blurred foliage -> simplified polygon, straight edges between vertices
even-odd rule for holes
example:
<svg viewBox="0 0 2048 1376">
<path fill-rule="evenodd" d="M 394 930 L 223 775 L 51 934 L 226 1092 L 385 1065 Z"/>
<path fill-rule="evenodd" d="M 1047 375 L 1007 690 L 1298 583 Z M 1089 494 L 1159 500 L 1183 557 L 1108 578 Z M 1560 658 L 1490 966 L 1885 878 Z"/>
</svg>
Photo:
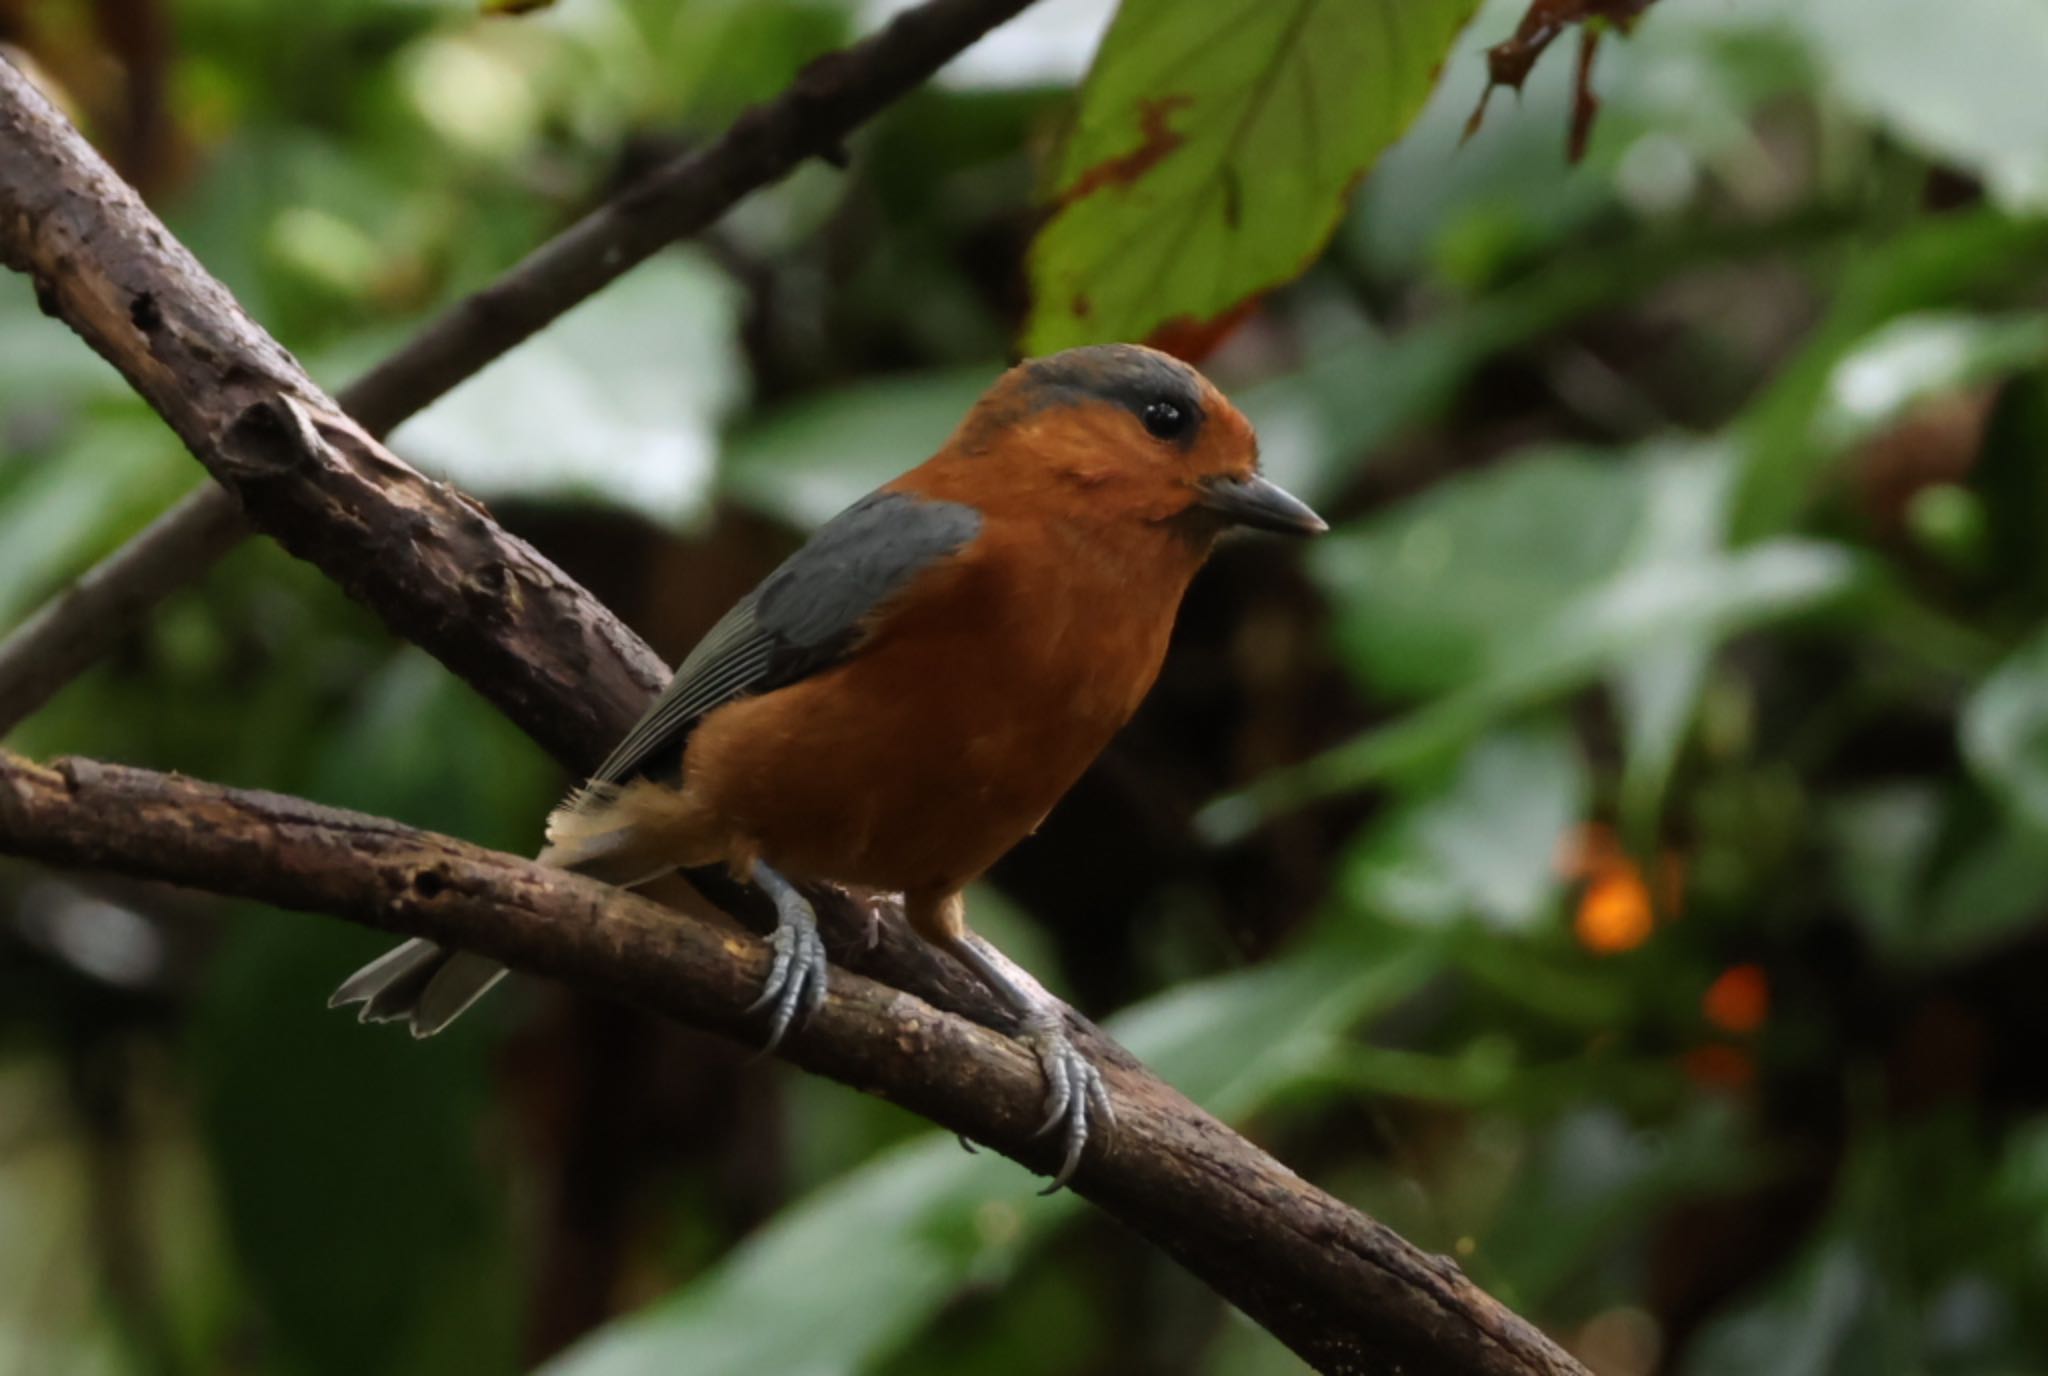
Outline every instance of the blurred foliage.
<svg viewBox="0 0 2048 1376">
<path fill-rule="evenodd" d="M 806 528 L 937 446 L 1013 345 L 1173 330 L 1256 419 L 1270 470 L 1334 519 L 1320 547 L 1232 546 L 1194 588 L 1160 689 L 1102 764 L 973 899 L 977 925 L 1307 1176 L 1445 1254 L 1607 1374 L 2048 1371 L 2048 1012 L 2048 123 L 2048 7 L 2024 0 L 1661 0 L 1601 47 L 1586 157 L 1565 163 L 1574 73 L 1562 47 L 1460 147 L 1486 62 L 1526 3 L 1353 4 L 1044 0 L 856 138 L 849 172 L 812 166 L 621 282 L 397 432 L 399 449 L 479 494 L 675 657 Z M 1002 1160 L 971 1156 L 895 1109 L 627 1012 L 526 985 L 424 1047 L 327 1014 L 323 996 L 378 941 L 340 926 L 110 879 L 0 869 L 0 1369 L 63 1373 L 763 1372 L 1280 1374 L 1299 1364 L 1162 1259 Z M 900 4 L 811 0 L 564 0 L 512 17 L 472 0 L 41 0 L 0 6 L 0 28 L 185 240 L 322 379 L 341 384 L 431 312 Z M 304 794 L 523 851 L 565 779 L 470 692 L 274 547 L 252 541 L 8 739 L 32 755 L 74 751 Z M 15 621 L 199 480 L 170 434 L 11 278 L 0 282 L 0 621 Z"/>
</svg>

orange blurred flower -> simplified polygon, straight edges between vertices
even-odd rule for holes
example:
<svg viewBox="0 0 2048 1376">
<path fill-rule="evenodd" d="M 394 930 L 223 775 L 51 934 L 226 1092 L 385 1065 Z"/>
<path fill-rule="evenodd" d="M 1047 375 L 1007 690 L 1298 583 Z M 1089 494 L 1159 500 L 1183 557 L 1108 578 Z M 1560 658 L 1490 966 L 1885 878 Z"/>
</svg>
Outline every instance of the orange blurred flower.
<svg viewBox="0 0 2048 1376">
<path fill-rule="evenodd" d="M 1742 963 L 1723 971 L 1703 994 L 1701 1004 L 1702 1012 L 1708 1021 L 1724 1031 L 1735 1034 L 1748 1034 L 1760 1028 L 1768 1016 L 1770 1000 L 1768 977 L 1759 965 Z"/>
<path fill-rule="evenodd" d="M 1588 822 L 1577 829 L 1566 842 L 1558 862 L 1561 873 L 1568 879 L 1584 881 L 1574 918 L 1574 934 L 1583 948 L 1604 956 L 1636 949 L 1648 940 L 1658 919 L 1678 916 L 1683 886 L 1683 860 L 1669 851 L 1658 858 L 1655 893 L 1639 866 L 1608 825 Z"/>
</svg>

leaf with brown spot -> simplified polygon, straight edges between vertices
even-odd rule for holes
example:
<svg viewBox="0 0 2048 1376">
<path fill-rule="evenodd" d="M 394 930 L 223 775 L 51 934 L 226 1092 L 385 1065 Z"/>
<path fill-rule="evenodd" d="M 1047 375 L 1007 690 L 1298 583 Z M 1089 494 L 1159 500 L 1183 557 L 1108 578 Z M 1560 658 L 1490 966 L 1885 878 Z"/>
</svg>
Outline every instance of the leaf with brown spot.
<svg viewBox="0 0 2048 1376">
<path fill-rule="evenodd" d="M 1170 335 L 1188 332 L 1184 322 L 1228 322 L 1239 305 L 1299 275 L 1327 244 L 1360 174 L 1404 131 L 1427 97 L 1438 68 L 1478 0 L 1123 0 L 1091 70 L 1052 181 L 1055 212 L 1033 243 L 1030 265 L 1035 305 L 1025 333 L 1026 352 L 1040 354 L 1077 344 L 1145 338 L 1172 320 Z"/>
<path fill-rule="evenodd" d="M 1247 298 L 1217 315 L 1203 319 L 1185 315 L 1177 316 L 1156 326 L 1144 342 L 1152 347 L 1192 363 L 1199 363 L 1218 347 L 1222 341 L 1255 311 L 1262 297 L 1257 295 Z"/>
<path fill-rule="evenodd" d="M 1070 204 L 1109 186 L 1133 183 L 1185 142 L 1185 136 L 1170 127 L 1167 117 L 1192 102 L 1187 95 L 1168 95 L 1141 101 L 1139 109 L 1141 140 L 1139 146 L 1128 153 L 1110 158 L 1087 169 L 1061 196 L 1062 204 Z"/>
</svg>

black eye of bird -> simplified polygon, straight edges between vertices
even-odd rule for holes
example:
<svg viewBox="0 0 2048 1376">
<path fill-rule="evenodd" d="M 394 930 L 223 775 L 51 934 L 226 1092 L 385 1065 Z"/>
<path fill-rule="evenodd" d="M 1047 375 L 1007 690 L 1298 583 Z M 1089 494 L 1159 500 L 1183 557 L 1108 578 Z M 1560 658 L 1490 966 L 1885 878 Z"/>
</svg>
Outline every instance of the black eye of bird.
<svg viewBox="0 0 2048 1376">
<path fill-rule="evenodd" d="M 1162 440 L 1175 439 L 1184 434 L 1188 424 L 1188 413 L 1175 403 L 1164 401 L 1154 401 L 1144 407 L 1141 417 L 1144 426 L 1151 435 Z"/>
</svg>

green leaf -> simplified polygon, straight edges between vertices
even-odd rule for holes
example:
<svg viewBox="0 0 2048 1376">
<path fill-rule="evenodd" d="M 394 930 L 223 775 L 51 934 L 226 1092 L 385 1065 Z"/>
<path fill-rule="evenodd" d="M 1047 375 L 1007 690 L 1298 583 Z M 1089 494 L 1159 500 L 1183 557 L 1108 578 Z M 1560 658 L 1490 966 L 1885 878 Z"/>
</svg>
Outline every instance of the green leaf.
<svg viewBox="0 0 2048 1376">
<path fill-rule="evenodd" d="M 1950 308 L 1992 287 L 2009 292 L 2015 282 L 2039 280 L 2038 264 L 2048 241 L 2048 222 L 2010 220 L 1991 213 L 1972 213 L 1921 222 L 1853 258 L 1838 281 L 1829 315 L 1733 429 L 1745 450 L 1733 521 L 1739 540 L 1777 533 L 1792 523 L 1841 450 L 1817 426 L 1818 416 L 1841 411 L 1838 368 L 1886 324 L 1913 313 Z M 1948 367 L 1954 350 L 1923 348 L 1906 354 L 1906 361 Z M 1895 379 L 1886 385 L 1887 396 L 1900 390 Z M 1836 424 L 1836 437 L 1854 433 Z"/>
<path fill-rule="evenodd" d="M 1484 1220 L 1472 1272 L 1517 1308 L 1545 1311 L 1576 1279 L 1599 1271 L 1652 1226 L 1648 1223 L 1679 1203 L 1742 1181 L 1755 1170 L 1755 1148 L 1744 1140 L 1740 1119 L 1711 1103 L 1698 1103 L 1653 1130 L 1632 1121 L 1612 1103 L 1582 1107 L 1563 1116 L 1534 1142 L 1492 1216 Z"/>
<path fill-rule="evenodd" d="M 1552 618 L 1574 598 L 1623 566 L 1643 509 L 1642 471 L 1622 461 L 1556 453 L 1535 455 L 1460 481 L 1445 483 L 1356 532 L 1343 532 L 1318 542 L 1310 554 L 1311 568 L 1337 606 L 1336 642 L 1347 663 L 1377 693 L 1415 697 L 1442 691 L 1478 677 L 1523 638 L 1531 625 Z"/>
<path fill-rule="evenodd" d="M 543 1376 L 654 1376 L 684 1368 L 727 1376 L 853 1376 L 908 1338 L 963 1286 L 1005 1275 L 1029 1246 L 1079 1210 L 1072 1194 L 1034 1198 L 1039 1181 L 1000 1157 L 965 1154 L 950 1137 L 927 1135 L 892 1151 L 788 1209 L 713 1269 L 663 1303 L 601 1330 L 543 1368 Z M 1342 1029 L 1416 989 L 1427 969 L 1413 958 L 1380 959 L 1305 949 L 1294 958 L 1177 989 L 1117 1018 L 1110 1030 L 1177 1087 L 1227 1118 L 1242 1115 L 1314 1063 Z"/>
<path fill-rule="evenodd" d="M 564 784 L 560 770 L 536 744 L 473 690 L 423 651 L 406 645 L 360 691 L 352 713 L 329 728 L 324 745 L 312 752 L 312 772 L 303 789 L 321 801 L 429 827 L 516 854 L 531 854 L 540 842 L 541 820 Z"/>
<path fill-rule="evenodd" d="M 1558 880 L 1557 860 L 1565 834 L 1583 814 L 1588 791 L 1587 771 L 1576 741 L 1562 723 L 1550 723 L 1489 734 L 1468 748 L 1443 793 L 1391 820 L 1351 862 L 1341 882 L 1356 903 L 1415 924 L 1436 925 L 1473 916 L 1491 928 L 1511 931 L 1530 927 L 1548 913 Z"/>
<path fill-rule="evenodd" d="M 0 279 L 0 417 L 10 424 L 0 428 L 0 454 L 5 454 L 5 430 L 33 408 L 61 406 L 89 396 L 128 396 L 124 379 L 67 327 L 43 314 L 37 306 L 32 282 L 12 274 Z"/>
<path fill-rule="evenodd" d="M 440 1370 L 424 1354 L 458 1348 L 465 1372 L 513 1371 L 515 1324 L 503 1215 L 496 1205 L 506 1183 L 486 1172 L 477 1148 L 488 1083 L 483 1025 L 459 1028 L 426 1047 L 322 1008 L 322 992 L 388 940 L 299 916 L 245 914 L 209 967 L 189 1059 L 220 1200 L 242 1276 L 290 1370 L 312 1376 Z"/>
<path fill-rule="evenodd" d="M 1837 883 L 1848 905 L 1877 939 L 1878 946 L 1893 952 L 1908 950 L 1922 909 L 1922 883 L 1940 834 L 1941 799 L 1937 791 L 1918 782 L 1872 787 L 1834 799 L 1821 829 L 1830 844 Z"/>
<path fill-rule="evenodd" d="M 2032 827 L 2048 834 L 2048 630 L 2041 631 L 1988 677 L 1963 709 L 1959 730 L 1964 753 L 1976 775 Z"/>
<path fill-rule="evenodd" d="M 2048 899 L 2048 834 L 2026 817 L 1994 821 L 1980 834 L 1969 836 L 1964 848 L 1937 878 L 1927 896 L 1911 953 L 1922 958 L 1953 958 L 1980 952 L 2003 937 L 2038 923 L 2043 901 Z"/>
<path fill-rule="evenodd" d="M 1813 423 L 1815 440 L 1836 452 L 1868 437 L 1901 419 L 1915 403 L 1945 392 L 2012 373 L 2048 358 L 2048 316 L 2031 313 L 2006 316 L 1982 316 L 1950 311 L 1928 311 L 1900 317 L 1872 333 L 1835 365 Z"/>
<path fill-rule="evenodd" d="M 723 491 L 739 502 L 805 530 L 821 524 L 862 496 L 934 454 L 1000 371 L 1000 363 L 870 382 L 788 404 L 741 431 L 730 440 L 719 466 Z"/>
<path fill-rule="evenodd" d="M 1807 37 L 1815 60 L 1841 100 L 1888 127 L 1901 139 L 1933 159 L 1971 170 L 1982 176 L 1994 201 L 2013 212 L 2048 209 L 2048 103 L 2041 99 L 2040 74 L 2048 68 L 2048 9 L 2034 0 L 1954 0 L 1935 6 L 1920 0 L 1800 0 L 1784 9 Z"/>
<path fill-rule="evenodd" d="M 1647 847 L 1654 832 L 1664 792 L 1693 719 L 1712 656 L 1714 638 L 1704 631 L 1687 636 L 1660 636 L 1616 668 L 1610 679 L 1623 732 L 1624 765 L 1621 783 L 1621 814 L 1625 829 Z M 1683 566 L 1697 559 L 1710 558 L 1724 546 L 1734 470 L 1726 450 L 1710 448 L 1661 458 L 1650 471 L 1634 553 L 1641 575 L 1649 578 L 1660 565 Z"/>
<path fill-rule="evenodd" d="M 612 502 L 664 523 L 682 522 L 698 513 L 713 484 L 717 422 L 744 390 L 733 341 L 738 303 L 724 275 L 698 257 L 671 253 L 662 256 L 573 310 L 560 322 L 484 370 L 396 431 L 395 447 L 425 467 L 485 497 L 572 495 Z"/>
<path fill-rule="evenodd" d="M 26 613 L 62 579 L 75 573 L 138 530 L 195 481 L 197 473 L 167 426 L 132 400 L 108 404 L 54 453 L 23 467 L 18 480 L 0 457 L 0 489 L 6 496 L 0 507 L 0 625 Z"/>
<path fill-rule="evenodd" d="M 1771 1286 L 1764 1298 L 1713 1321 L 1702 1333 L 1685 1370 L 1693 1376 L 1861 1376 L 1919 1369 L 1917 1364 L 1902 1356 L 1887 1360 L 1888 1341 L 1897 1338 L 1896 1325 L 1882 1323 L 1877 1312 L 1889 1307 L 1886 1293 L 1866 1253 L 1852 1241 L 1836 1235 Z"/>
<path fill-rule="evenodd" d="M 1123 0 L 1088 77 L 1053 183 L 1059 210 L 1034 242 L 1030 261 L 1036 307 L 1026 330 L 1026 352 L 1038 354 L 1093 341 L 1146 337 L 1165 321 L 1210 321 L 1252 295 L 1298 276 L 1328 242 L 1358 176 L 1406 127 L 1420 108 L 1455 37 L 1476 7 L 1476 0 L 1243 0 L 1197 5 L 1178 0 Z"/>
</svg>

